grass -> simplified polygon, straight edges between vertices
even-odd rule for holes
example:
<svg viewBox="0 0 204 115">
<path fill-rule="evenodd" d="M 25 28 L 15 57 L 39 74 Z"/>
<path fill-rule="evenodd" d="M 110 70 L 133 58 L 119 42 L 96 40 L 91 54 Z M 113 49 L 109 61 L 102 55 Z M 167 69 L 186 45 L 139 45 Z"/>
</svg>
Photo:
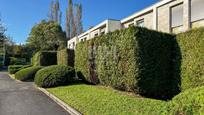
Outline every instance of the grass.
<svg viewBox="0 0 204 115">
<path fill-rule="evenodd" d="M 144 98 L 128 93 L 121 92 L 113 89 L 101 86 L 94 86 L 82 84 L 78 84 L 80 85 L 62 86 L 64 87 L 51 88 L 47 89 L 48 91 L 56 96 L 68 104 L 82 113 L 86 115 L 133 115 L 137 114 L 146 115 L 152 115 L 159 114 L 159 112 L 163 112 L 161 108 L 165 107 L 165 106 L 167 102 L 151 99 Z"/>
</svg>

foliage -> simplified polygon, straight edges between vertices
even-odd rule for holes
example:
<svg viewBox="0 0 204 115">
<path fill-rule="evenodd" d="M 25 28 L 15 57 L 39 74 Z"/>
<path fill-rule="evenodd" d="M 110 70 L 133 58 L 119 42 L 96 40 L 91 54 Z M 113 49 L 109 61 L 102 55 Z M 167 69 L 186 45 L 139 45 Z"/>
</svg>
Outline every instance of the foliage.
<svg viewBox="0 0 204 115">
<path fill-rule="evenodd" d="M 47 22 L 43 20 L 38 24 L 33 27 L 29 35 L 29 37 L 27 41 L 30 46 L 34 47 L 37 51 L 42 50 L 57 50 L 63 48 L 65 48 L 66 44 L 66 35 L 63 31 L 61 27 L 58 23 L 54 22 L 51 21 Z"/>
<path fill-rule="evenodd" d="M 14 74 L 20 70 L 23 69 L 30 67 L 30 65 L 11 65 L 9 66 L 8 67 L 8 71 L 10 74 Z"/>
<path fill-rule="evenodd" d="M 176 74 L 175 72 L 177 68 L 176 63 L 174 63 L 177 56 L 176 57 L 175 49 L 177 52 L 177 47 L 178 47 L 173 35 L 171 35 L 143 28 L 133 27 L 129 27 L 131 28 L 121 30 L 103 35 L 89 41 L 77 44 L 75 56 L 75 66 L 77 71 L 82 73 L 86 80 L 94 84 L 98 84 L 99 83 L 103 85 L 111 86 L 118 89 L 127 91 L 131 91 L 150 97 L 164 99 L 168 99 L 179 93 L 180 78 Z"/>
<path fill-rule="evenodd" d="M 9 65 L 23 65 L 27 64 L 26 59 L 24 58 L 22 58 L 10 57 L 9 61 Z"/>
<path fill-rule="evenodd" d="M 200 28 L 198 29 L 194 29 L 190 31 L 177 35 L 177 40 L 180 47 L 182 58 L 181 56 L 182 61 L 181 66 L 181 72 L 182 82 L 181 87 L 183 91 L 190 88 L 196 88 L 194 87 L 204 86 L 204 60 L 204 28 Z"/>
<path fill-rule="evenodd" d="M 167 106 L 166 107 L 166 114 L 171 115 L 200 115 L 204 113 L 204 87 L 202 86 L 203 87 L 198 87 L 194 89 L 189 89 L 185 91 L 173 98 L 173 100 L 169 102 Z"/>
<path fill-rule="evenodd" d="M 61 50 L 57 52 L 57 59 L 58 65 L 65 65 L 69 66 L 74 67 L 74 50 L 68 49 L 67 48 L 62 50 Z"/>
<path fill-rule="evenodd" d="M 32 58 L 32 65 L 35 66 L 45 66 L 56 65 L 57 63 L 57 52 L 55 51 L 40 51 L 36 53 Z"/>
<path fill-rule="evenodd" d="M 64 85 L 71 82 L 75 76 L 75 72 L 73 68 L 67 66 L 61 65 L 53 65 L 55 66 L 44 67 L 46 68 L 39 70 L 41 71 L 38 71 L 35 77 L 35 84 L 39 86 L 39 87 L 43 87 L 45 88 L 50 87 L 54 87 Z"/>
<path fill-rule="evenodd" d="M 16 72 L 15 77 L 17 79 L 23 81 L 27 81 L 34 80 L 34 79 L 36 72 L 40 70 L 41 69 L 43 68 L 40 66 L 33 66 L 35 67 L 30 67 L 23 69 L 19 70 L 21 71 Z"/>
<path fill-rule="evenodd" d="M 144 98 L 126 93 L 114 90 L 114 89 L 101 86 L 94 86 L 81 84 L 79 85 L 74 85 L 62 87 L 53 88 L 47 89 L 48 91 L 56 96 L 62 100 L 66 103 L 78 110 L 83 114 L 86 115 L 159 115 L 167 103 L 168 102 L 151 99 L 145 98 Z"/>
</svg>

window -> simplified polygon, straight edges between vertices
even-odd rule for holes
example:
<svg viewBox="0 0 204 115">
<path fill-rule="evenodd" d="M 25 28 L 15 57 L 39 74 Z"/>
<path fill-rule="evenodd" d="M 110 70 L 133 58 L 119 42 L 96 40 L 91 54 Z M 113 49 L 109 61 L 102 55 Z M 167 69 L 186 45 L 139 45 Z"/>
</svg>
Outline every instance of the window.
<svg viewBox="0 0 204 115">
<path fill-rule="evenodd" d="M 73 48 L 75 48 L 75 42 L 73 42 Z"/>
<path fill-rule="evenodd" d="M 105 34 L 104 30 L 102 33 L 101 31 L 101 35 L 104 35 Z"/>
<path fill-rule="evenodd" d="M 82 42 L 85 40 L 81 39 L 81 43 Z"/>
<path fill-rule="evenodd" d="M 97 33 L 93 36 L 97 37 L 98 35 L 98 33 Z"/>
<path fill-rule="evenodd" d="M 204 19 L 204 0 L 191 0 L 191 22 L 197 21 L 203 19 Z"/>
<path fill-rule="evenodd" d="M 183 24 L 183 4 L 182 4 L 175 6 L 171 8 L 171 27 L 176 27 L 184 25 Z"/>
<path fill-rule="evenodd" d="M 144 27 L 144 19 L 140 20 L 139 19 L 136 23 L 136 25 L 140 27 Z"/>
<path fill-rule="evenodd" d="M 86 39 L 88 38 L 84 38 L 84 41 L 88 40 Z"/>
</svg>

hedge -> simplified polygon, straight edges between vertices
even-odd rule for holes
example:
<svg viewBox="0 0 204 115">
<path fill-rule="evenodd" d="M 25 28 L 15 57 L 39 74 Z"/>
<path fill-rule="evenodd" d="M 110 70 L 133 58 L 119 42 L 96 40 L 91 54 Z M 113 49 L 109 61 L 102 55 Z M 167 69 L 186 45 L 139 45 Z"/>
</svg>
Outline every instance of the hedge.
<svg viewBox="0 0 204 115">
<path fill-rule="evenodd" d="M 22 81 L 29 81 L 34 80 L 34 79 L 36 72 L 43 68 L 44 67 L 38 66 L 34 66 L 32 67 L 26 68 L 19 71 L 15 74 L 15 78 Z"/>
<path fill-rule="evenodd" d="M 36 85 L 40 87 L 46 88 L 59 86 L 69 84 L 67 83 L 71 83 L 71 82 L 75 76 L 75 72 L 73 68 L 67 66 L 61 65 L 55 65 L 53 66 L 49 66 L 44 68 L 37 72 L 36 77 L 35 75 L 35 80 L 34 80 Z"/>
<path fill-rule="evenodd" d="M 23 69 L 30 67 L 32 65 L 11 65 L 9 66 L 8 67 L 8 71 L 10 74 L 14 74 L 20 70 Z"/>
<path fill-rule="evenodd" d="M 58 65 L 64 65 L 72 67 L 74 67 L 74 50 L 68 49 L 64 49 L 57 52 L 57 61 Z"/>
<path fill-rule="evenodd" d="M 176 43 L 175 36 L 169 34 L 158 32 L 144 28 L 134 27 L 130 27 L 130 28 L 117 31 L 103 35 L 91 40 L 77 44 L 75 52 L 75 63 L 76 71 L 82 76 L 78 76 L 82 78 L 91 83 L 96 84 L 100 84 L 114 87 L 114 88 L 126 91 L 130 91 L 144 95 L 144 96 L 162 99 L 168 99 L 172 97 L 180 92 L 179 85 L 180 85 L 179 70 L 179 62 L 178 53 L 178 44 Z"/>
<path fill-rule="evenodd" d="M 171 100 L 173 101 L 169 101 L 165 107 L 163 111 L 166 111 L 162 113 L 166 115 L 202 115 L 204 111 L 204 87 L 202 86 L 203 87 L 199 87 L 191 89 L 186 90 L 178 95 Z"/>
<path fill-rule="evenodd" d="M 44 66 L 57 65 L 57 52 L 53 51 L 40 51 L 36 53 L 32 58 L 32 65 L 35 66 Z"/>
<path fill-rule="evenodd" d="M 183 91 L 190 88 L 196 88 L 194 87 L 204 86 L 204 28 L 197 28 L 199 29 L 194 29 L 190 31 L 177 35 L 177 39 L 180 47 L 182 58 L 181 56 L 182 61 L 181 66 L 181 70 L 182 82 L 181 87 Z"/>
</svg>

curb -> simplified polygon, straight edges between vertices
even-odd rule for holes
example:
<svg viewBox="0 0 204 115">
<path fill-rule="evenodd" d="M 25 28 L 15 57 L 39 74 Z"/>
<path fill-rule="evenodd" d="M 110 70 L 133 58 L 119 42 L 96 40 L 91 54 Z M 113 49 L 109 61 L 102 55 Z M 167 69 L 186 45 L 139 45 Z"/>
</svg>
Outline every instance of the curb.
<svg viewBox="0 0 204 115">
<path fill-rule="evenodd" d="M 65 103 L 61 100 L 52 94 L 48 92 L 48 91 L 43 88 L 37 87 L 36 85 L 37 88 L 49 97 L 55 102 L 63 108 L 69 113 L 72 115 L 82 115 L 82 114 L 70 106 Z"/>
<path fill-rule="evenodd" d="M 8 74 L 9 77 L 14 80 L 20 83 L 22 83 L 22 81 L 15 79 L 14 75 Z"/>
</svg>

